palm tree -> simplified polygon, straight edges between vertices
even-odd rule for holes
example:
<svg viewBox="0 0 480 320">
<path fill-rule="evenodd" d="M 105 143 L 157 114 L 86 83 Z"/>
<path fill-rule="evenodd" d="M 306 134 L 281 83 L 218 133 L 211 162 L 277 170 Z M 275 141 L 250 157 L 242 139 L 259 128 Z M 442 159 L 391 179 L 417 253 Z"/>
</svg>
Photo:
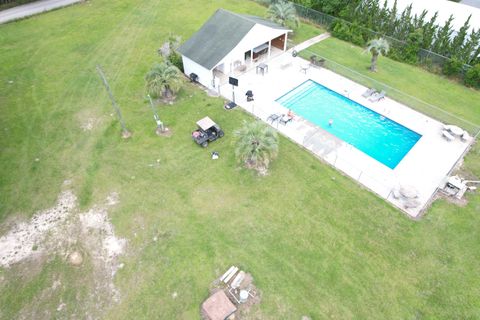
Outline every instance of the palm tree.
<svg viewBox="0 0 480 320">
<path fill-rule="evenodd" d="M 237 158 L 249 168 L 257 170 L 262 175 L 266 174 L 269 164 L 278 154 L 278 138 L 275 130 L 259 121 L 256 122 L 244 123 L 243 127 L 234 133 L 237 138 L 235 151 Z"/>
<path fill-rule="evenodd" d="M 366 51 L 370 52 L 372 55 L 370 70 L 373 72 L 377 72 L 377 63 L 378 57 L 380 54 L 385 55 L 388 53 L 389 49 L 389 45 L 388 41 L 382 38 L 378 38 L 380 39 L 374 39 L 369 42 Z"/>
<path fill-rule="evenodd" d="M 286 27 L 286 26 L 291 27 L 298 27 L 299 23 L 294 5 L 291 3 L 283 0 L 271 4 L 268 9 L 267 13 L 267 17 L 274 22 Z"/>
<path fill-rule="evenodd" d="M 170 99 L 174 98 L 175 93 L 181 88 L 182 82 L 180 72 L 177 67 L 167 62 L 160 63 L 155 63 L 151 70 L 147 73 L 145 77 L 146 83 L 146 87 L 148 92 L 153 98 L 157 98 L 162 97 L 166 99 Z"/>
</svg>

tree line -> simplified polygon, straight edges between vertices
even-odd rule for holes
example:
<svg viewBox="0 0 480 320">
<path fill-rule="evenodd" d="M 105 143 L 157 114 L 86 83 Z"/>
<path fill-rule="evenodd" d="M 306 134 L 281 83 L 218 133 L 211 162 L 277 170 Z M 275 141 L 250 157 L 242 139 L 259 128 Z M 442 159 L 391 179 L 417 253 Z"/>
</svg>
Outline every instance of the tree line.
<svg viewBox="0 0 480 320">
<path fill-rule="evenodd" d="M 427 18 L 428 13 L 425 9 L 421 14 L 413 14 L 411 4 L 402 11 L 398 9 L 396 0 L 392 7 L 387 6 L 387 0 L 381 4 L 380 0 L 292 0 L 295 3 L 342 19 L 335 19 L 329 27 L 332 34 L 339 38 L 364 47 L 372 39 L 381 36 L 386 36 L 392 38 L 390 50 L 388 56 L 396 60 L 413 64 L 419 63 L 425 50 L 430 51 L 442 56 L 449 58 L 442 66 L 442 72 L 449 76 L 464 76 L 466 84 L 475 86 L 479 85 L 480 61 L 480 29 L 470 31 L 470 17 L 466 20 L 461 28 L 457 32 L 453 28 L 453 15 L 442 25 L 438 25 L 438 12 Z"/>
</svg>

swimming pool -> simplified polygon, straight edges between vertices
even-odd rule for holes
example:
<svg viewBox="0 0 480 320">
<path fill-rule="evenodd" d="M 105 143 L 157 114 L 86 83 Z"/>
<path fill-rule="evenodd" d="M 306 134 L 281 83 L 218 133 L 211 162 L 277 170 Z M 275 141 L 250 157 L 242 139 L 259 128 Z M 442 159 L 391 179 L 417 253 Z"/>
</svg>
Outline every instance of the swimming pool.
<svg viewBox="0 0 480 320">
<path fill-rule="evenodd" d="M 311 80 L 308 80 L 276 100 L 280 104 L 307 120 L 319 126 L 344 141 L 354 146 L 361 151 L 392 169 L 394 169 L 421 137 L 421 135 L 389 119 L 354 101 Z M 334 122 L 330 125 L 330 120 Z"/>
</svg>

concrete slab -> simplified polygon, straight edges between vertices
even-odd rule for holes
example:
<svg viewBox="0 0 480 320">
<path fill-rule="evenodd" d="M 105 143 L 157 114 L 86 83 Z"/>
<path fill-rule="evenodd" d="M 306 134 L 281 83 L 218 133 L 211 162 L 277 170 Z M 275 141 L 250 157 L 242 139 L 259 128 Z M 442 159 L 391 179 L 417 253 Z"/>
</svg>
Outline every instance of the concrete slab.
<svg viewBox="0 0 480 320">
<path fill-rule="evenodd" d="M 451 169 L 473 141 L 471 140 L 465 142 L 458 138 L 453 141 L 448 141 L 441 136 L 444 124 L 391 99 L 387 98 L 377 102 L 372 102 L 361 96 L 368 88 L 323 68 L 309 67 L 305 73 L 304 68 L 309 62 L 299 57 L 293 58 L 289 52 L 269 61 L 269 73 L 259 77 L 253 70 L 238 76 L 240 85 L 236 90 L 240 98 L 237 102 L 242 108 L 268 123 L 281 133 L 366 187 L 406 213 L 413 218 L 417 218 L 442 183 Z M 286 114 L 288 110 L 275 101 L 277 99 L 308 79 L 315 81 L 408 128 L 422 135 L 422 137 L 398 165 L 395 169 L 391 169 L 359 150 L 305 119 L 298 117 L 286 125 L 275 122 L 268 122 L 267 118 L 274 113 Z M 408 204 L 405 199 L 395 199 L 392 195 L 393 191 L 403 185 L 413 185 L 419 192 L 418 198 L 419 206 L 414 208 L 405 208 Z M 247 102 L 243 96 L 247 90 L 253 90 L 255 101 Z M 231 87 L 225 84 L 220 91 L 227 98 L 231 97 Z M 291 61 L 286 68 L 286 59 Z"/>
</svg>

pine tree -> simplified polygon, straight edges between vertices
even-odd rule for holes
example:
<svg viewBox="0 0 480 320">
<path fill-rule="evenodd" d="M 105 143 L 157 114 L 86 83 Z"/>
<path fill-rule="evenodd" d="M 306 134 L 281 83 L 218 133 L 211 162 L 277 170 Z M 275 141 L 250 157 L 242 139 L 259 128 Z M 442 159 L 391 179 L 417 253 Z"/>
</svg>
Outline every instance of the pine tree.
<svg viewBox="0 0 480 320">
<path fill-rule="evenodd" d="M 468 64 L 473 65 L 474 60 L 478 57 L 478 53 L 477 52 L 477 57 L 475 57 L 475 52 L 476 48 L 479 48 L 480 44 L 480 29 L 476 30 L 472 30 L 462 49 L 461 56 L 462 59 Z"/>
<path fill-rule="evenodd" d="M 454 18 L 452 14 L 447 21 L 445 23 L 443 27 L 438 30 L 434 42 L 432 51 L 436 52 L 437 54 L 444 55 L 448 55 L 448 50 L 450 49 L 451 37 L 451 36 L 453 32 L 452 26 L 452 22 Z"/>
<path fill-rule="evenodd" d="M 401 40 L 405 40 L 411 32 L 415 31 L 414 30 L 412 22 L 412 14 L 411 16 L 412 8 L 412 4 L 411 4 L 405 8 L 400 17 L 398 26 L 397 27 L 393 36 L 395 38 Z"/>
<path fill-rule="evenodd" d="M 395 33 L 396 28 L 397 30 L 398 24 L 398 20 L 397 15 L 398 13 L 397 0 L 395 0 L 394 4 L 392 8 L 389 12 L 387 25 L 385 29 L 385 33 L 390 36 L 393 36 Z"/>
<path fill-rule="evenodd" d="M 438 16 L 438 12 L 435 12 L 435 13 L 430 20 L 430 21 L 423 26 L 423 39 L 422 48 L 423 48 L 427 50 L 431 50 L 437 31 L 438 27 L 436 23 L 435 23 Z"/>
<path fill-rule="evenodd" d="M 463 61 L 467 59 L 464 60 L 464 55 L 462 54 L 463 46 L 469 30 L 470 26 L 469 22 L 471 18 L 471 14 L 465 22 L 451 42 L 449 52 L 450 56 L 455 57 Z"/>
<path fill-rule="evenodd" d="M 425 18 L 428 11 L 424 9 L 420 15 L 415 14 L 414 18 L 413 19 L 413 28 L 416 30 L 423 27 L 425 24 Z"/>
</svg>

